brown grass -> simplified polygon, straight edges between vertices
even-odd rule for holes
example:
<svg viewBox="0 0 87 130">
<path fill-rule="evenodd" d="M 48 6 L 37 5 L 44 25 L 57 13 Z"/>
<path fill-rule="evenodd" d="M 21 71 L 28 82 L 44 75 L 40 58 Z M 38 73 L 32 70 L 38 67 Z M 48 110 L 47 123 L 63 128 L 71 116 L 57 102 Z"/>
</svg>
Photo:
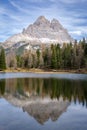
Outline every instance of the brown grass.
<svg viewBox="0 0 87 130">
<path fill-rule="evenodd" d="M 75 70 L 62 70 L 48 69 L 44 70 L 46 69 L 38 69 L 34 68 L 30 69 L 23 69 L 19 68 L 13 69 L 15 68 L 10 68 L 8 69 L 4 70 L 6 71 L 0 71 L 3 72 L 26 72 L 39 73 L 82 73 L 87 74 L 87 70 L 83 69 Z"/>
</svg>

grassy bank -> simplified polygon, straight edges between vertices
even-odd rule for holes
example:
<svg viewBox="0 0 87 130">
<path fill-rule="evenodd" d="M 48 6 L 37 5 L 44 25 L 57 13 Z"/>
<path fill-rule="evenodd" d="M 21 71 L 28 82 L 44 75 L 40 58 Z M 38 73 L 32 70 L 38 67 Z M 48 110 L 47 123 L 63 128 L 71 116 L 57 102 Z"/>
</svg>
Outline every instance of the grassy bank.
<svg viewBox="0 0 87 130">
<path fill-rule="evenodd" d="M 73 70 L 61 70 L 47 69 L 38 69 L 34 68 L 30 69 L 23 69 L 19 68 L 15 69 L 14 68 L 10 68 L 3 71 L 0 71 L 1 72 L 25 72 L 38 73 L 80 73 L 87 74 L 87 70 L 83 69 Z"/>
</svg>

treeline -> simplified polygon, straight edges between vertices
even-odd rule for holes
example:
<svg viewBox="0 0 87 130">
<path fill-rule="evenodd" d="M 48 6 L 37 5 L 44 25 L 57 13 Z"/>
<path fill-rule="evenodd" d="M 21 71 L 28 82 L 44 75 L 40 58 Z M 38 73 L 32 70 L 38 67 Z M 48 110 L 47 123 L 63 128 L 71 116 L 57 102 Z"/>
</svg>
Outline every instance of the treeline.
<svg viewBox="0 0 87 130">
<path fill-rule="evenodd" d="M 20 68 L 27 68 L 27 69 L 31 68 L 35 68 L 52 69 L 76 69 L 87 68 L 87 44 L 85 40 L 85 38 L 83 38 L 83 40 L 78 43 L 76 41 L 73 45 L 72 43 L 68 44 L 64 43 L 61 47 L 60 44 L 50 44 L 52 45 L 48 47 L 44 47 L 35 51 L 34 49 L 33 51 L 31 50 L 26 51 L 21 55 L 16 55 L 13 51 L 8 54 L 7 53 L 6 60 L 6 65 L 7 67 Z M 0 57 L 0 61 L 1 63 L 1 59 Z"/>
</svg>

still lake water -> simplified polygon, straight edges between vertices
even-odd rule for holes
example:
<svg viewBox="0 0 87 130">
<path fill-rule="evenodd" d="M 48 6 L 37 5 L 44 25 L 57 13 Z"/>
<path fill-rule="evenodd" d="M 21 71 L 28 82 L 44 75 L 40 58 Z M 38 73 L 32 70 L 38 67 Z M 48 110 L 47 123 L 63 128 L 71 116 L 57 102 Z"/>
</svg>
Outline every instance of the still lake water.
<svg viewBox="0 0 87 130">
<path fill-rule="evenodd" d="M 87 130 L 87 75 L 85 74 L 44 74 L 24 73 L 1 73 L 0 76 L 0 130 Z"/>
</svg>

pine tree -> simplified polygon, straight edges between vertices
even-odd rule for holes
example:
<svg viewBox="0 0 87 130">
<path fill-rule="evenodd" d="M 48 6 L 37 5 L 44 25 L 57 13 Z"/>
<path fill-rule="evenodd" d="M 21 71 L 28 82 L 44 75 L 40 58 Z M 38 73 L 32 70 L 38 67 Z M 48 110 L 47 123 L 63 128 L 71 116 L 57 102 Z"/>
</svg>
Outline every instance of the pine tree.
<svg viewBox="0 0 87 130">
<path fill-rule="evenodd" d="M 37 67 L 39 67 L 40 61 L 40 51 L 39 48 L 36 52 L 37 58 Z"/>
<path fill-rule="evenodd" d="M 44 65 L 44 67 L 49 68 L 50 66 L 50 51 L 47 47 L 42 53 Z"/>
<path fill-rule="evenodd" d="M 62 66 L 62 58 L 61 49 L 59 44 L 57 44 L 56 47 L 56 51 L 57 63 L 57 69 L 60 69 Z"/>
<path fill-rule="evenodd" d="M 72 44 L 67 44 L 63 49 L 63 54 L 62 55 L 63 59 L 63 63 L 64 69 L 70 69 L 72 65 L 72 54 L 73 56 L 72 52 L 73 54 L 72 48 Z"/>
<path fill-rule="evenodd" d="M 84 54 L 85 66 L 87 70 L 87 44 L 85 42 L 84 49 Z"/>
<path fill-rule="evenodd" d="M 57 58 L 56 49 L 56 45 L 53 45 L 52 43 L 51 48 L 52 53 L 51 58 L 51 68 L 53 69 L 57 69 Z"/>
<path fill-rule="evenodd" d="M 3 48 L 2 48 L 0 52 L 0 70 L 5 70 L 6 69 L 6 65 L 5 56 L 5 52 Z"/>
</svg>

